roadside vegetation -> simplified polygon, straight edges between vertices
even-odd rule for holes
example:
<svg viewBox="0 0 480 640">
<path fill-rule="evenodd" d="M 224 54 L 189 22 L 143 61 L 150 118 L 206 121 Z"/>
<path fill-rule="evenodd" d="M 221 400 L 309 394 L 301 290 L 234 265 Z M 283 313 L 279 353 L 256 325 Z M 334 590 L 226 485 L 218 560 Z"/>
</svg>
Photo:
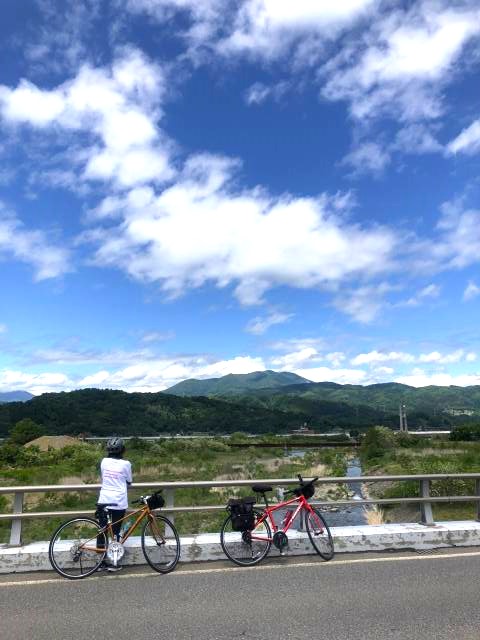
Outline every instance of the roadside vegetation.
<svg viewBox="0 0 480 640">
<path fill-rule="evenodd" d="M 460 427 L 451 432 L 450 438 L 427 438 L 413 434 L 394 432 L 382 427 L 375 427 L 369 430 L 363 439 L 360 452 L 364 475 L 442 474 L 455 473 L 480 473 L 480 426 L 472 425 L 467 427 Z M 383 498 L 406 497 L 414 497 L 419 495 L 419 482 L 373 483 L 366 489 L 370 496 Z M 476 515 L 476 505 L 471 503 L 432 504 L 435 520 L 451 520 L 474 519 Z M 445 479 L 431 482 L 431 495 L 436 496 L 461 495 L 475 495 L 475 482 L 469 480 L 453 479 Z M 383 506 L 383 518 L 385 522 L 418 521 L 420 517 L 419 506 Z"/>
</svg>

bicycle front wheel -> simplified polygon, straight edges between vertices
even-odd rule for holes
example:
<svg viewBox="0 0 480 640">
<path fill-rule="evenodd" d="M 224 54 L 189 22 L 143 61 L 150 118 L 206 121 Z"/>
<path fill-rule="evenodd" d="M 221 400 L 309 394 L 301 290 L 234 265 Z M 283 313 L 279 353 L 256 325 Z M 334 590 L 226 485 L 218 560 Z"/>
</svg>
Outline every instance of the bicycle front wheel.
<svg viewBox="0 0 480 640">
<path fill-rule="evenodd" d="M 49 560 L 54 570 L 61 575 L 69 579 L 80 579 L 88 576 L 95 572 L 105 557 L 107 544 L 106 535 L 96 520 L 89 518 L 74 518 L 60 525 L 53 535 L 49 545 Z"/>
<path fill-rule="evenodd" d="M 332 559 L 334 555 L 334 546 L 332 537 L 328 525 L 323 517 L 317 509 L 312 508 L 312 511 L 307 511 L 305 520 L 307 532 L 311 542 L 315 550 L 323 559 L 327 561 Z"/>
<path fill-rule="evenodd" d="M 143 528 L 141 542 L 144 556 L 151 568 L 160 573 L 165 574 L 173 570 L 176 566 L 179 560 L 180 554 L 180 542 L 178 534 L 172 522 L 165 517 L 151 512 Z"/>
<path fill-rule="evenodd" d="M 257 564 L 266 557 L 271 547 L 271 528 L 266 520 L 256 525 L 252 531 L 240 532 L 234 530 L 232 524 L 232 517 L 228 516 L 221 529 L 220 540 L 222 548 L 225 554 L 231 561 L 240 566 L 252 566 Z M 255 509 L 255 514 L 257 522 L 262 516 L 263 512 Z"/>
</svg>

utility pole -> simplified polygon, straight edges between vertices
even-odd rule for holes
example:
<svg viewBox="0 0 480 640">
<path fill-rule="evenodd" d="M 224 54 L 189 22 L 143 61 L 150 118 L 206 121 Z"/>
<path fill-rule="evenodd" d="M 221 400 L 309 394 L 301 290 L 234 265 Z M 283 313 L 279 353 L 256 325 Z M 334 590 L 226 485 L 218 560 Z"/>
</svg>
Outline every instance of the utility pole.
<svg viewBox="0 0 480 640">
<path fill-rule="evenodd" d="M 401 432 L 408 432 L 408 428 L 406 412 L 406 408 L 405 404 L 400 403 L 399 407 L 400 429 Z"/>
</svg>

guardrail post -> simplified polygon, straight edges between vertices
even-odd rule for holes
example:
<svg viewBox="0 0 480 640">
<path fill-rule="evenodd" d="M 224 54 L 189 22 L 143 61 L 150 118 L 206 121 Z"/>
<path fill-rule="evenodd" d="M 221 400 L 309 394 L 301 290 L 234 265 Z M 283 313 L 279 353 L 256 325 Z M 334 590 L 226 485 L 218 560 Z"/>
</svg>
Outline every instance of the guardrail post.
<svg viewBox="0 0 480 640">
<path fill-rule="evenodd" d="M 15 546 L 21 545 L 22 521 L 21 519 L 17 519 L 13 518 L 12 521 L 10 537 L 10 545 Z M 18 514 L 23 512 L 24 492 L 15 492 L 14 495 L 13 513 Z"/>
<path fill-rule="evenodd" d="M 171 488 L 165 490 L 166 503 L 165 504 L 166 508 L 174 507 L 174 500 L 175 490 Z M 165 533 L 166 536 L 172 536 L 173 534 L 171 528 L 167 526 Z M 174 513 L 171 513 L 167 516 L 174 525 Z"/>
<path fill-rule="evenodd" d="M 428 525 L 433 525 L 434 523 L 432 508 L 431 502 L 422 502 L 420 507 L 421 511 L 421 524 Z M 430 480 L 426 479 L 427 480 L 422 479 L 420 482 L 420 494 L 422 498 L 426 498 L 430 497 Z"/>
<path fill-rule="evenodd" d="M 477 478 L 475 481 L 475 489 L 476 495 L 480 497 L 480 479 Z M 477 513 L 476 517 L 477 521 L 480 521 L 480 499 L 477 503 Z"/>
</svg>

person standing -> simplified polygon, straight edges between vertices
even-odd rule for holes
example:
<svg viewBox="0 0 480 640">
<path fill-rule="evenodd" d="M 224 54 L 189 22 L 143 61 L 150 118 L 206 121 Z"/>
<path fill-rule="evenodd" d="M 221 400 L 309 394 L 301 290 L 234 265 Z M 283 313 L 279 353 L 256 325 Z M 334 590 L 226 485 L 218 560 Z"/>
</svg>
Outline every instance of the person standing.
<svg viewBox="0 0 480 640">
<path fill-rule="evenodd" d="M 108 510 L 112 519 L 112 528 L 116 541 L 120 538 L 121 521 L 125 514 L 128 507 L 128 487 L 132 482 L 132 470 L 131 463 L 124 459 L 125 447 L 123 439 L 118 437 L 112 437 L 106 443 L 107 455 L 102 459 L 100 467 L 102 484 L 98 500 L 98 506 L 109 504 Z M 102 527 L 107 526 L 107 517 L 104 509 L 98 509 L 99 523 Z M 103 562 L 100 568 L 105 568 L 111 571 L 118 571 L 122 567 L 114 567 Z M 103 546 L 103 541 L 99 546 Z"/>
</svg>

